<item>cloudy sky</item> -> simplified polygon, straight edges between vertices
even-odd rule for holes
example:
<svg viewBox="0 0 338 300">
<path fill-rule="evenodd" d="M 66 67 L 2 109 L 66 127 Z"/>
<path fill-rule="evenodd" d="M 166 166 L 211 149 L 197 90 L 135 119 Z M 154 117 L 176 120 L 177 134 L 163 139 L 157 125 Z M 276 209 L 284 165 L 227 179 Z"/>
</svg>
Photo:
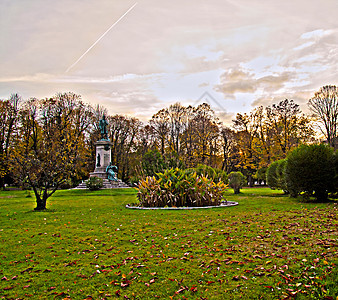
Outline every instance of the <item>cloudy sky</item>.
<svg viewBox="0 0 338 300">
<path fill-rule="evenodd" d="M 293 99 L 306 111 L 308 98 L 323 85 L 338 84 L 338 0 L 332 0 L 157 0 L 0 0 L 0 98 L 5 99 L 12 93 L 19 93 L 24 98 L 36 97 L 40 98 L 49 97 L 57 93 L 70 91 L 80 94 L 85 102 L 102 105 L 108 108 L 110 114 L 120 113 L 135 116 L 145 120 L 162 108 L 176 102 L 186 105 L 207 102 L 227 121 L 231 120 L 237 112 L 249 112 L 254 106 L 275 104 L 286 98 Z"/>
</svg>

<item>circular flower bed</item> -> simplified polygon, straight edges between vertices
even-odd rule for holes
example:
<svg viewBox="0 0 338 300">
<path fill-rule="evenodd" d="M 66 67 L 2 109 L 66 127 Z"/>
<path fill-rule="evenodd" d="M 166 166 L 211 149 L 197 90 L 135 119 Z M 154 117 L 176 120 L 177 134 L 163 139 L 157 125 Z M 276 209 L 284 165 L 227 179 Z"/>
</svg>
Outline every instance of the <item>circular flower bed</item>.
<svg viewBox="0 0 338 300">
<path fill-rule="evenodd" d="M 215 206 L 211 206 L 193 207 L 146 207 L 136 206 L 131 204 L 127 204 L 126 207 L 126 208 L 131 209 L 150 210 L 158 209 L 163 210 L 182 210 L 199 209 L 216 208 L 225 207 L 229 207 L 238 205 L 238 202 L 228 201 L 225 202 L 220 204 L 221 205 Z"/>
<path fill-rule="evenodd" d="M 149 176 L 139 182 L 137 196 L 140 204 L 135 207 L 152 208 L 184 208 L 217 207 L 223 203 L 223 207 L 227 202 L 224 197 L 224 194 L 227 189 L 227 185 L 221 180 L 214 180 L 203 175 L 199 175 L 190 169 L 186 170 L 182 170 L 177 168 L 167 170 L 162 173 L 157 173 L 156 176 Z"/>
</svg>

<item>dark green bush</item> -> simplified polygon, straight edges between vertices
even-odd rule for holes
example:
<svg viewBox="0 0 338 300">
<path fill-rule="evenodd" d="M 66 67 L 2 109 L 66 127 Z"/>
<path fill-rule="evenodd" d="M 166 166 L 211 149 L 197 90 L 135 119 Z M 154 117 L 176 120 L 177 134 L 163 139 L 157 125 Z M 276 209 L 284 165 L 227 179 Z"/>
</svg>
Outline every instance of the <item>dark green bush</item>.
<svg viewBox="0 0 338 300">
<path fill-rule="evenodd" d="M 274 162 L 268 167 L 266 175 L 267 183 L 271 189 L 280 189 L 284 190 L 285 193 L 287 193 L 287 187 L 285 179 L 285 175 L 286 159 L 282 159 Z"/>
<path fill-rule="evenodd" d="M 282 190 L 286 193 L 288 193 L 287 188 L 287 186 L 285 178 L 285 170 L 287 162 L 287 160 L 285 159 L 283 159 L 278 161 L 277 160 L 278 164 L 276 171 L 278 184 L 278 188 Z"/>
<path fill-rule="evenodd" d="M 322 144 L 318 145 L 303 145 L 294 150 L 288 155 L 285 170 L 285 177 L 288 189 L 293 197 L 303 192 L 309 195 L 314 195 L 317 201 L 325 201 L 328 197 L 328 192 L 334 189 L 335 170 L 334 163 L 335 158 L 333 149 L 325 145 Z"/>
<path fill-rule="evenodd" d="M 331 192 L 330 196 L 336 198 L 338 198 L 338 150 L 336 150 L 334 154 L 334 163 L 335 175 L 333 185 L 333 189 L 329 191 Z"/>
<path fill-rule="evenodd" d="M 246 177 L 240 172 L 231 172 L 228 177 L 229 179 L 229 184 L 232 189 L 233 187 L 234 193 L 234 194 L 238 194 L 240 193 L 240 189 L 246 184 Z"/>
<path fill-rule="evenodd" d="M 142 161 L 142 168 L 145 175 L 146 176 L 154 176 L 157 172 L 161 172 L 166 169 L 166 165 L 164 159 L 161 154 L 158 150 L 148 150 L 144 155 Z"/>
<path fill-rule="evenodd" d="M 278 188 L 277 170 L 278 165 L 278 161 L 274 161 L 276 162 L 271 163 L 268 168 L 266 174 L 266 178 L 268 186 L 272 189 L 274 189 Z"/>
<path fill-rule="evenodd" d="M 91 177 L 87 180 L 86 184 L 87 188 L 92 191 L 98 190 L 102 188 L 103 186 L 103 179 L 102 179 L 98 177 Z"/>
<path fill-rule="evenodd" d="M 145 153 L 142 160 L 141 165 L 142 173 L 141 171 L 140 177 L 151 176 L 155 176 L 156 173 L 162 172 L 167 169 L 174 168 L 178 168 L 182 169 L 184 168 L 184 164 L 176 153 L 173 153 L 167 154 L 163 156 L 162 155 L 157 149 L 153 150 L 150 150 Z"/>
<path fill-rule="evenodd" d="M 223 199 L 223 195 L 227 187 L 222 181 L 216 183 L 210 178 L 198 174 L 190 169 L 186 171 L 179 168 L 167 170 L 163 173 L 157 173 L 156 176 L 149 176 L 139 182 L 138 189 L 138 198 L 141 206 L 146 207 L 199 207 L 204 206 L 219 205 Z"/>
</svg>

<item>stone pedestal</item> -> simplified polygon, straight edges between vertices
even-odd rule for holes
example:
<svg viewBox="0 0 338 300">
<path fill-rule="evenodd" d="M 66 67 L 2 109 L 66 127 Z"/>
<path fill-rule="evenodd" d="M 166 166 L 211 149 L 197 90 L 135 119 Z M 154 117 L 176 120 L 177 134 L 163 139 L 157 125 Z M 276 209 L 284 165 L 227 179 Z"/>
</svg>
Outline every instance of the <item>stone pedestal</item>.
<svg viewBox="0 0 338 300">
<path fill-rule="evenodd" d="M 107 166 L 110 164 L 111 160 L 111 147 L 112 143 L 108 140 L 99 140 L 99 141 L 95 143 L 96 147 L 96 157 L 95 168 L 94 172 L 90 172 L 90 177 L 98 177 L 104 179 L 108 179 L 106 171 Z"/>
<path fill-rule="evenodd" d="M 119 179 L 112 181 L 108 180 L 108 175 L 106 171 L 107 166 L 111 163 L 111 147 L 112 143 L 108 140 L 100 140 L 95 143 L 96 147 L 96 157 L 95 168 L 94 172 L 90 172 L 90 177 L 98 177 L 103 179 L 103 189 L 124 188 L 128 188 L 130 187 Z M 86 180 L 79 185 L 76 189 L 87 189 Z"/>
</svg>

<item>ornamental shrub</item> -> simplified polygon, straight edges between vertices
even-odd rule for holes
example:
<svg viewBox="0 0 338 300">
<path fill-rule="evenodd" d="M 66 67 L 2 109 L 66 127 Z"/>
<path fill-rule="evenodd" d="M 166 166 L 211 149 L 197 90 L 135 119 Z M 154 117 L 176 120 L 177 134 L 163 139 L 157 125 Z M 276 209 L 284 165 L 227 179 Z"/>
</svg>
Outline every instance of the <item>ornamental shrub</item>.
<svg viewBox="0 0 338 300">
<path fill-rule="evenodd" d="M 278 188 L 277 170 L 278 165 L 278 161 L 274 161 L 276 162 L 271 163 L 268 168 L 266 174 L 266 178 L 268 186 L 272 189 L 274 189 Z"/>
<path fill-rule="evenodd" d="M 95 177 L 91 177 L 86 181 L 86 185 L 89 190 L 93 191 L 101 189 L 103 186 L 103 179 L 98 177 L 93 176 Z"/>
<path fill-rule="evenodd" d="M 268 167 L 266 175 L 267 182 L 268 186 L 272 189 L 279 189 L 284 190 L 285 193 L 288 193 L 285 179 L 285 175 L 286 159 L 282 159 L 274 162 Z"/>
<path fill-rule="evenodd" d="M 234 194 L 238 194 L 240 193 L 240 189 L 246 184 L 246 177 L 240 172 L 231 172 L 228 177 L 229 179 L 229 184 L 232 189 L 233 187 L 234 193 Z"/>
<path fill-rule="evenodd" d="M 137 194 L 140 206 L 147 207 L 189 207 L 214 206 L 220 205 L 221 201 L 224 200 L 223 196 L 228 186 L 221 181 L 216 183 L 211 179 L 202 175 L 201 177 L 190 169 L 186 171 L 177 168 L 167 170 L 162 173 L 157 173 L 156 176 L 149 176 L 144 179 L 140 180 L 138 187 L 138 194 Z"/>
<path fill-rule="evenodd" d="M 291 196 L 296 196 L 300 193 L 303 192 L 309 195 L 314 195 L 317 201 L 325 201 L 328 197 L 328 192 L 334 189 L 335 168 L 334 165 L 334 153 L 332 148 L 324 144 L 317 145 L 302 145 L 291 152 L 287 157 L 287 161 L 285 169 L 285 176 L 287 187 L 291 194 Z"/>
</svg>

